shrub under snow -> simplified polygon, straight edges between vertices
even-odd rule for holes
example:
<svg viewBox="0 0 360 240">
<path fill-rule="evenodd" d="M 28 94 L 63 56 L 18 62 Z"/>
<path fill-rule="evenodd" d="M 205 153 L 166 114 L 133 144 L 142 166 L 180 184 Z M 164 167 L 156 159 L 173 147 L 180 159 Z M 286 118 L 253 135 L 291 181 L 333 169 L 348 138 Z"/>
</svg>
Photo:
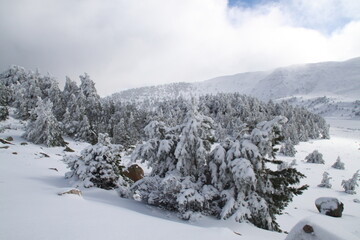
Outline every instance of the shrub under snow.
<svg viewBox="0 0 360 240">
<path fill-rule="evenodd" d="M 351 194 L 356 194 L 355 188 L 357 187 L 355 186 L 359 186 L 357 182 L 359 179 L 360 176 L 359 171 L 359 170 L 354 173 L 353 177 L 347 180 L 343 180 L 342 183 L 343 188 L 344 188 L 346 193 Z"/>
<path fill-rule="evenodd" d="M 65 156 L 64 160 L 68 165 L 71 171 L 65 174 L 66 178 L 72 178 L 76 181 L 80 181 L 83 186 L 88 188 L 94 186 L 106 189 L 111 189 L 124 186 L 128 186 L 128 179 L 124 177 L 122 172 L 123 166 L 121 165 L 120 152 L 119 146 L 111 144 L 109 138 L 104 134 L 99 134 L 98 144 L 94 145 L 90 145 L 82 151 L 80 156 L 74 155 Z"/>
<path fill-rule="evenodd" d="M 344 165 L 345 165 L 343 162 L 342 163 L 340 158 L 339 155 L 336 161 L 332 166 L 333 168 L 338 169 L 344 170 L 345 169 Z"/>
<path fill-rule="evenodd" d="M 331 177 L 329 177 L 329 173 L 325 171 L 323 174 L 323 178 L 321 182 L 318 186 L 319 187 L 327 188 L 331 188 L 332 186 L 329 181 L 330 181 Z"/>
<path fill-rule="evenodd" d="M 323 161 L 323 156 L 322 154 L 317 151 L 319 150 L 315 150 L 307 156 L 306 157 L 305 159 L 307 163 L 326 164 L 325 163 L 324 159 Z"/>
</svg>

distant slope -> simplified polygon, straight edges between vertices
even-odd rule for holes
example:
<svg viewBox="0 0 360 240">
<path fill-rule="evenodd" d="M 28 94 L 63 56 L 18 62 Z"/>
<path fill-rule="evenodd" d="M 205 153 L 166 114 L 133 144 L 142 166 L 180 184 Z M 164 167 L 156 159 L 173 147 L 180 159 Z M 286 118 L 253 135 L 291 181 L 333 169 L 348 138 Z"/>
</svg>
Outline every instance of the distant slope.
<svg viewBox="0 0 360 240">
<path fill-rule="evenodd" d="M 212 94 L 220 92 L 230 93 L 237 92 L 257 97 L 263 100 L 277 99 L 295 96 L 321 97 L 324 96 L 333 97 L 343 100 L 354 101 L 360 99 L 360 57 L 342 62 L 327 62 L 297 65 L 279 68 L 270 71 L 241 73 L 229 76 L 222 76 L 201 82 L 191 83 L 176 83 L 164 85 L 132 89 L 120 92 L 113 95 L 116 99 L 124 101 L 138 101 L 144 99 L 163 99 L 181 96 Z"/>
<path fill-rule="evenodd" d="M 298 95 L 319 96 L 334 96 L 357 99 L 360 99 L 360 57 L 343 62 L 330 62 L 310 64 L 300 65 L 281 68 L 276 69 L 267 76 L 257 83 L 249 94 L 253 95 L 265 100 L 274 99 Z"/>
<path fill-rule="evenodd" d="M 193 83 L 194 87 L 199 94 L 218 93 L 218 92 L 229 93 L 237 92 L 243 94 L 250 94 L 259 82 L 271 73 L 269 72 L 249 72 L 245 73 L 241 73 L 227 76 L 223 76 L 200 82 Z"/>
</svg>

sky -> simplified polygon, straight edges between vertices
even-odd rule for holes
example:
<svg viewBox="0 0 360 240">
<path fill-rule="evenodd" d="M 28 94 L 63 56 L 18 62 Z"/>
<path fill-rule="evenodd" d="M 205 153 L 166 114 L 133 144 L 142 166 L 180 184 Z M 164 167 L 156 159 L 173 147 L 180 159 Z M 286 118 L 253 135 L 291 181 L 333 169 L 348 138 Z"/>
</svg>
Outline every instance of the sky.
<svg viewBox="0 0 360 240">
<path fill-rule="evenodd" d="M 154 0 L 133 1 L 125 0 L 0 0 L 0 72 L 14 64 L 46 74 L 48 72 L 60 82 L 65 82 L 65 75 L 79 83 L 79 76 L 85 72 L 94 80 L 99 93 L 103 96 L 125 89 L 176 82 L 187 82 L 200 81 L 219 76 L 251 71 L 261 71 L 294 64 L 327 61 L 341 61 L 360 56 L 360 0 L 232 0 Z"/>
</svg>

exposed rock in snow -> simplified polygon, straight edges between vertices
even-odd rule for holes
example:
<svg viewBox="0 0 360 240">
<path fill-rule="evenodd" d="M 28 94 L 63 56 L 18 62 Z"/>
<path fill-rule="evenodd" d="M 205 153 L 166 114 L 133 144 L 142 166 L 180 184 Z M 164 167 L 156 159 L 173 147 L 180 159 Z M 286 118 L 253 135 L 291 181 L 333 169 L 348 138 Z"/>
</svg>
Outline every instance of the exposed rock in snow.
<svg viewBox="0 0 360 240">
<path fill-rule="evenodd" d="M 316 199 L 315 204 L 320 213 L 323 214 L 334 217 L 341 217 L 344 209 L 344 206 L 342 202 L 341 202 L 336 198 L 325 197 L 321 197 L 321 198 Z"/>
</svg>

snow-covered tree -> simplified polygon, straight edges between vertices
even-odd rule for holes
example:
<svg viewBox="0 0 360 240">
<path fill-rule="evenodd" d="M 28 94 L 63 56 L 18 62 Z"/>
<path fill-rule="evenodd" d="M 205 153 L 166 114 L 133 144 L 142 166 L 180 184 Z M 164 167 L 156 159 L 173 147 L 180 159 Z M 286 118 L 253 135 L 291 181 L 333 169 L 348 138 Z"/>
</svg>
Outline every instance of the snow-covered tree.
<svg viewBox="0 0 360 240">
<path fill-rule="evenodd" d="M 93 129 L 92 124 L 91 126 L 86 115 L 84 115 L 81 121 L 77 127 L 77 132 L 76 130 L 75 138 L 81 140 L 88 142 L 95 145 L 98 139 L 96 132 Z"/>
<path fill-rule="evenodd" d="M 266 156 L 274 156 L 274 146 L 278 137 L 278 130 L 276 130 L 284 120 L 283 118 L 276 118 L 269 122 L 261 122 L 249 133 L 234 141 L 227 141 L 216 147 L 210 156 L 208 164 L 211 176 L 211 183 L 220 194 L 218 200 L 214 201 L 218 209 L 217 216 L 222 219 L 226 219 L 232 216 L 239 222 L 247 220 L 262 228 L 273 230 L 279 230 L 275 215 L 280 213 L 291 200 L 293 196 L 301 193 L 307 186 L 296 188 L 291 185 L 297 184 L 304 175 L 298 172 L 296 169 L 288 167 L 277 171 L 273 171 L 266 167 L 266 162 L 272 162 L 278 164 L 282 161 L 276 161 L 268 160 Z"/>
<path fill-rule="evenodd" d="M 336 169 L 341 169 L 341 170 L 345 169 L 345 168 L 344 164 L 345 165 L 342 161 L 341 163 L 341 160 L 339 155 L 338 158 L 337 157 L 336 162 L 331 166 Z"/>
<path fill-rule="evenodd" d="M 307 155 L 305 159 L 307 163 L 326 164 L 325 163 L 324 159 L 323 161 L 323 156 L 322 154 L 317 151 L 319 150 L 314 150 L 313 152 L 308 155 Z"/>
<path fill-rule="evenodd" d="M 285 140 L 281 147 L 279 151 L 279 153 L 283 154 L 285 156 L 294 157 L 297 151 L 296 151 L 294 146 L 290 139 L 286 139 L 288 140 Z"/>
<path fill-rule="evenodd" d="M 9 89 L 1 82 L 0 83 L 0 121 L 4 120 L 8 117 L 9 113 L 8 108 L 10 93 Z"/>
<path fill-rule="evenodd" d="M 297 184 L 304 175 L 292 168 L 287 168 L 280 171 L 272 171 L 266 167 L 266 162 L 280 163 L 280 161 L 268 160 L 267 157 L 273 157 L 275 153 L 274 145 L 278 144 L 280 125 L 285 122 L 285 118 L 280 117 L 268 122 L 262 122 L 256 125 L 256 128 L 234 140 L 229 139 L 218 146 L 208 155 L 212 138 L 211 129 L 212 121 L 197 113 L 191 113 L 185 120 L 183 125 L 172 128 L 165 127 L 163 123 L 155 121 L 150 123 L 144 130 L 151 139 L 145 143 L 138 146 L 134 152 L 133 160 L 140 159 L 147 160 L 152 170 L 151 175 L 135 183 L 132 190 L 139 192 L 143 201 L 169 209 L 180 213 L 182 218 L 188 219 L 199 214 L 212 215 L 224 219 L 234 216 L 238 222 L 249 221 L 262 228 L 274 230 L 279 230 L 278 225 L 275 221 L 275 215 L 281 212 L 294 195 L 301 194 L 307 186 L 296 188 L 291 185 Z"/>
<path fill-rule="evenodd" d="M 77 183 L 79 182 L 85 187 L 97 187 L 106 189 L 123 188 L 122 194 L 126 194 L 126 189 L 129 185 L 129 181 L 123 174 L 124 165 L 121 165 L 120 150 L 120 146 L 111 144 L 107 135 L 103 134 L 99 134 L 98 144 L 91 145 L 81 151 L 80 156 L 74 155 L 65 156 L 64 160 L 70 170 L 66 175 L 66 178 L 70 178 Z"/>
<path fill-rule="evenodd" d="M 330 182 L 331 177 L 329 177 L 329 173 L 325 171 L 323 174 L 323 177 L 321 183 L 317 186 L 320 187 L 326 188 L 330 188 L 332 187 L 332 183 L 331 185 Z"/>
<path fill-rule="evenodd" d="M 194 110 L 188 114 L 183 124 L 177 126 L 173 128 L 166 127 L 162 122 L 154 121 L 150 122 L 145 129 L 145 133 L 150 139 L 143 144 L 137 146 L 132 157 L 133 160 L 140 159 L 147 162 L 152 169 L 150 176 L 142 179 L 134 184 L 133 190 L 140 192 L 141 199 L 150 204 L 161 206 L 167 209 L 176 211 L 180 213 L 182 218 L 187 219 L 191 218 L 194 212 L 200 212 L 207 208 L 211 190 L 211 186 L 204 188 L 202 187 L 206 181 L 205 170 L 206 172 L 206 156 L 209 151 L 213 140 L 212 119 L 204 116 Z M 205 197 L 206 193 L 208 197 Z"/>
<path fill-rule="evenodd" d="M 357 187 L 355 186 L 359 186 L 357 182 L 358 181 L 360 177 L 359 170 L 354 173 L 353 177 L 347 180 L 343 180 L 342 183 L 342 185 L 346 193 L 351 194 L 356 194 L 355 188 Z"/>
<path fill-rule="evenodd" d="M 27 140 L 36 144 L 44 144 L 50 147 L 55 146 L 65 146 L 65 142 L 62 136 L 62 132 L 56 119 L 52 112 L 52 102 L 48 100 L 48 101 L 44 102 L 40 97 L 38 100 L 37 107 L 31 112 L 30 119 L 26 127 L 26 130 L 23 136 Z"/>
</svg>

